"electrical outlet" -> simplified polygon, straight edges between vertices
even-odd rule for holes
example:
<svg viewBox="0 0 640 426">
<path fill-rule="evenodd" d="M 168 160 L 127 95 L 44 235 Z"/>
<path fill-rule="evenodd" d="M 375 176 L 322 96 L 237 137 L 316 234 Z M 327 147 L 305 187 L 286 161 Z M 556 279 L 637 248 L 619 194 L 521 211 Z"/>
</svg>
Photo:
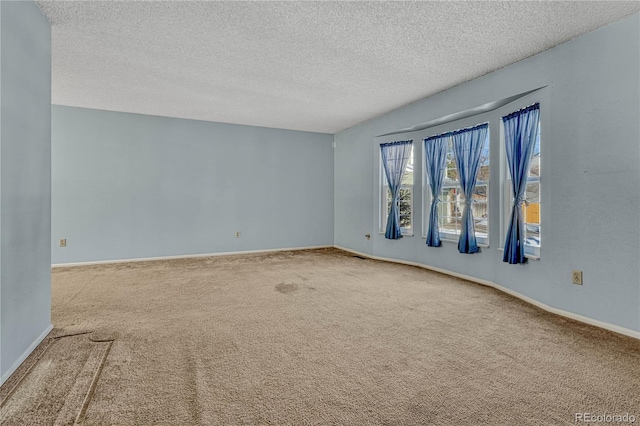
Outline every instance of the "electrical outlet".
<svg viewBox="0 0 640 426">
<path fill-rule="evenodd" d="M 573 270 L 572 273 L 572 283 L 578 285 L 583 285 L 582 271 L 577 270 Z"/>
<path fill-rule="evenodd" d="M 237 237 L 235 238 L 240 238 L 240 231 L 237 231 L 235 235 Z"/>
<path fill-rule="evenodd" d="M 59 246 L 62 247 L 66 247 L 67 241 L 65 237 L 64 239 L 60 239 L 59 242 Z"/>
</svg>

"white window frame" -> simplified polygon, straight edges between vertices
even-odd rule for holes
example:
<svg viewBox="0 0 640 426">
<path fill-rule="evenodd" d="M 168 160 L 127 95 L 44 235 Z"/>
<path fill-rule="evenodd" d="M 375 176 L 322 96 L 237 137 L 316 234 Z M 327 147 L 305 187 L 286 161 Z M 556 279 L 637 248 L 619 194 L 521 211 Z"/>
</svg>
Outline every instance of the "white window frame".
<svg viewBox="0 0 640 426">
<path fill-rule="evenodd" d="M 490 119 L 493 112 L 487 112 L 426 129 L 420 133 L 420 143 L 424 145 L 424 139 L 433 136 L 445 133 L 472 127 L 485 123 L 489 123 L 489 141 L 488 139 L 490 177 L 486 183 L 487 189 L 487 198 L 486 205 L 487 215 L 486 219 L 487 223 L 487 228 L 486 237 L 476 235 L 477 243 L 479 247 L 490 248 L 490 235 L 491 231 L 490 224 L 491 212 L 490 203 L 491 193 L 490 189 L 491 185 L 492 163 L 492 149 L 491 139 L 492 123 Z M 425 169 L 422 174 L 422 199 L 423 197 L 422 237 L 426 239 L 429 223 L 430 208 L 432 197 L 427 175 Z M 440 238 L 442 242 L 458 243 L 460 233 L 449 233 L 440 231 Z M 422 152 L 422 164 L 425 165 L 426 160 L 424 146 Z M 456 182 L 456 186 L 460 192 L 461 190 L 459 182 Z M 465 205 L 461 202 L 460 206 L 461 208 Z"/>
<path fill-rule="evenodd" d="M 388 199 L 387 195 L 388 185 L 384 170 L 381 153 L 379 153 L 379 192 L 379 233 L 383 235 L 386 231 L 386 227 L 388 218 L 388 209 L 387 211 Z M 413 137 L 408 139 L 413 139 L 412 146 L 411 160 L 408 164 L 407 167 L 411 164 L 414 169 L 413 184 L 409 185 L 401 185 L 400 190 L 409 189 L 411 196 L 410 215 L 411 227 L 401 227 L 401 234 L 404 236 L 413 236 L 415 227 L 415 196 L 416 166 L 415 162 L 416 146 L 416 141 Z M 406 140 L 405 138 L 395 139 L 398 140 Z"/>
<path fill-rule="evenodd" d="M 543 222 L 545 217 L 543 213 L 543 207 L 545 203 L 543 195 L 544 182 L 546 170 L 543 167 L 546 149 L 545 148 L 545 139 L 548 139 L 548 133 L 544 128 L 544 123 L 548 121 L 546 116 L 548 108 L 546 106 L 548 103 L 546 92 L 544 89 L 523 97 L 496 110 L 499 114 L 500 140 L 500 162 L 501 202 L 502 208 L 500 214 L 500 229 L 501 229 L 499 250 L 503 250 L 510 218 L 513 201 L 513 196 L 511 186 L 511 179 L 509 173 L 506 154 L 504 126 L 501 118 L 530 105 L 540 103 L 540 176 L 536 179 L 539 183 L 540 187 L 539 193 L 540 217 L 539 229 L 540 241 L 540 245 L 536 246 L 530 245 L 525 243 L 525 257 L 532 260 L 540 260 L 541 256 L 544 226 Z"/>
</svg>

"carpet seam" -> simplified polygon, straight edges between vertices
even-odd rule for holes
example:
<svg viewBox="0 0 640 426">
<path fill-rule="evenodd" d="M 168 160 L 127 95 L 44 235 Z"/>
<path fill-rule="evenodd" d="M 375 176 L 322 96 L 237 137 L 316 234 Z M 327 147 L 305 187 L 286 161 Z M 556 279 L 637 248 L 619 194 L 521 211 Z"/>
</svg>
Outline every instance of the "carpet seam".
<svg viewBox="0 0 640 426">
<path fill-rule="evenodd" d="M 91 331 L 87 331 L 85 332 L 80 332 L 65 334 L 57 336 L 53 336 L 52 339 L 58 339 L 68 337 L 80 336 L 81 335 L 90 334 L 93 332 Z"/>
</svg>

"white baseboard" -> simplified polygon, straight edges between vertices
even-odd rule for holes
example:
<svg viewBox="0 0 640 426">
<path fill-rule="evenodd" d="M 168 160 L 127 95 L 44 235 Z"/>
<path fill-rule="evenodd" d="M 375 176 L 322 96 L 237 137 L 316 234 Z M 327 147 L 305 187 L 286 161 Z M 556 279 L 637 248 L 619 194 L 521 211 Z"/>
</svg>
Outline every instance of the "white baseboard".
<svg viewBox="0 0 640 426">
<path fill-rule="evenodd" d="M 200 254 L 153 257 L 109 260 L 91 261 L 83 262 L 65 263 L 51 264 L 52 268 L 64 267 L 83 266 L 105 264 L 111 264 L 149 261 L 181 259 L 237 255 L 254 254 L 275 252 L 288 251 L 308 250 L 326 248 L 333 248 L 333 245 L 323 245 L 319 246 L 298 247 L 255 250 L 224 252 Z"/>
<path fill-rule="evenodd" d="M 32 343 L 14 363 L 0 378 L 0 385 L 4 384 L 6 380 L 10 377 L 34 350 L 46 337 L 53 329 L 53 325 L 50 324 L 38 338 Z"/>
<path fill-rule="evenodd" d="M 633 338 L 640 339 L 640 331 L 637 331 L 597 320 L 581 315 L 556 308 L 547 305 L 534 299 L 497 284 L 493 282 L 458 273 L 416 262 L 400 260 L 371 255 L 347 248 L 341 246 L 335 245 L 335 248 L 372 259 L 420 267 L 426 269 L 463 279 L 480 284 L 492 287 L 551 313 L 611 331 L 628 336 Z"/>
</svg>

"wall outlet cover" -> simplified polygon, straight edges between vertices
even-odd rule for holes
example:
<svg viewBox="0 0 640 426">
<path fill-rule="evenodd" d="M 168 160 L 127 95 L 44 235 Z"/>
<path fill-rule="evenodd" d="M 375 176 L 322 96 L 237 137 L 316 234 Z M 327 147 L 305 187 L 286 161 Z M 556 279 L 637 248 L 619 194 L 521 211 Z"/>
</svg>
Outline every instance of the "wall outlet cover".
<svg viewBox="0 0 640 426">
<path fill-rule="evenodd" d="M 577 285 L 581 285 L 583 284 L 582 271 L 577 270 L 573 270 L 572 273 L 572 283 Z"/>
</svg>

